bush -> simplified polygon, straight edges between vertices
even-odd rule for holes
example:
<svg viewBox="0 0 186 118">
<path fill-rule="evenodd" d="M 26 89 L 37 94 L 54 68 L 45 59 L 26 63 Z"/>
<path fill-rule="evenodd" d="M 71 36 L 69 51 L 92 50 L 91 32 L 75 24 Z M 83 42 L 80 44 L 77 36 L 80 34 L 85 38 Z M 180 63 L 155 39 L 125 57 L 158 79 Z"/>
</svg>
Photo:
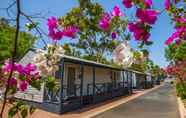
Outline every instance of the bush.
<svg viewBox="0 0 186 118">
<path fill-rule="evenodd" d="M 179 83 L 177 83 L 176 86 L 176 91 L 178 96 L 182 98 L 180 99 L 186 99 L 186 87 Z"/>
</svg>

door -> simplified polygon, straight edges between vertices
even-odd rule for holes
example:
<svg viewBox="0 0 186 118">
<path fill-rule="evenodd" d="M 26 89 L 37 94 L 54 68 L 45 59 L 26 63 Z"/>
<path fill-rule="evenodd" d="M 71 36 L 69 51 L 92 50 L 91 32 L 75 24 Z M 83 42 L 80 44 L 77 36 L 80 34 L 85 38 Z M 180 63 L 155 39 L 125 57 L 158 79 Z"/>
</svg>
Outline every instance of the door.
<svg viewBox="0 0 186 118">
<path fill-rule="evenodd" d="M 112 71 L 111 79 L 113 88 L 116 88 L 117 81 L 116 80 L 116 72 Z"/>
<path fill-rule="evenodd" d="M 75 68 L 71 67 L 69 67 L 68 70 L 67 85 L 67 95 L 70 96 L 75 96 L 76 89 L 75 91 L 76 88 L 75 85 Z"/>
</svg>

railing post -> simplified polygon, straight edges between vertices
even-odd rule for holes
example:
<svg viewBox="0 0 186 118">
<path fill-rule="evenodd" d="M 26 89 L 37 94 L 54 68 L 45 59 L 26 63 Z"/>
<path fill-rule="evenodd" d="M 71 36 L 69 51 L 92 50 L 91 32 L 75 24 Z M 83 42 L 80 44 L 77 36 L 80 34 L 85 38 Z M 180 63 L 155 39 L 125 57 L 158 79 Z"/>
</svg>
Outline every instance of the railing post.
<svg viewBox="0 0 186 118">
<path fill-rule="evenodd" d="M 131 90 L 130 91 L 132 95 L 133 89 L 133 77 L 132 72 L 130 72 L 131 84 Z"/>
<path fill-rule="evenodd" d="M 123 81 L 123 95 L 127 94 L 124 92 L 126 92 L 125 89 L 125 77 L 124 70 L 122 71 Z"/>
<path fill-rule="evenodd" d="M 125 88 L 125 79 L 124 74 L 124 70 L 122 71 L 123 81 L 123 88 Z"/>
<path fill-rule="evenodd" d="M 130 90 L 129 83 L 129 74 L 127 69 L 126 73 L 127 79 L 127 85 L 128 93 L 130 93 L 130 91 L 129 88 Z"/>
<path fill-rule="evenodd" d="M 63 92 L 64 94 L 63 87 L 64 73 L 65 72 L 64 69 L 64 59 L 63 57 L 59 66 L 60 76 L 61 80 L 60 81 L 60 113 L 62 113 L 63 107 Z"/>
<path fill-rule="evenodd" d="M 95 92 L 95 78 L 96 80 L 95 75 L 95 67 L 92 68 L 93 72 L 93 102 L 94 104 Z"/>
<path fill-rule="evenodd" d="M 80 89 L 81 103 L 81 107 L 83 104 L 83 90 L 84 76 L 84 64 L 82 62 L 80 66 L 81 74 L 81 85 Z"/>
<path fill-rule="evenodd" d="M 147 75 L 145 75 L 145 89 L 147 89 Z"/>
</svg>

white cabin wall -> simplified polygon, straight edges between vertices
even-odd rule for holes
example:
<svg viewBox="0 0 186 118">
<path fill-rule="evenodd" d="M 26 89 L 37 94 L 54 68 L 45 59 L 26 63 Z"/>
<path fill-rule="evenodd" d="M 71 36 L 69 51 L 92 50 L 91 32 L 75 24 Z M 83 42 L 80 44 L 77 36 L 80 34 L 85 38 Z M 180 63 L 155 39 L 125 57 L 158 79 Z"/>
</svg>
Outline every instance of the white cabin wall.
<svg viewBox="0 0 186 118">
<path fill-rule="evenodd" d="M 96 83 L 107 83 L 111 82 L 110 75 L 111 77 L 111 71 L 110 69 L 102 68 L 95 67 L 95 75 Z M 84 76 L 83 80 L 84 78 L 83 83 L 84 81 L 83 86 L 83 95 L 87 95 L 87 86 L 88 84 L 92 84 L 93 82 L 93 72 L 92 68 L 94 67 L 91 66 L 84 66 L 84 75 L 82 76 Z M 67 85 L 68 67 L 74 67 L 76 70 L 75 84 L 81 84 L 81 81 L 79 77 L 80 73 L 80 66 L 79 64 L 65 63 L 64 68 L 64 83 L 62 83 L 66 86 Z M 66 96 L 66 91 L 64 91 L 64 96 Z M 91 94 L 93 90 L 90 90 L 90 92 Z M 81 92 L 76 92 L 79 93 Z"/>
<path fill-rule="evenodd" d="M 137 85 L 136 74 L 134 73 L 132 73 L 132 87 L 137 87 Z"/>
<path fill-rule="evenodd" d="M 111 78 L 111 73 L 110 69 L 101 68 L 97 68 L 95 69 L 95 73 L 96 77 L 95 75 L 96 79 L 96 83 L 107 83 L 111 82 L 110 76 Z"/>
<path fill-rule="evenodd" d="M 93 82 L 93 67 L 89 66 L 84 66 L 84 76 L 83 80 L 84 78 L 83 83 L 84 81 L 83 86 L 83 95 L 86 95 L 87 93 L 87 86 L 88 84 L 92 84 Z M 93 92 L 92 88 L 91 90 L 89 90 L 92 95 L 92 90 Z"/>
</svg>

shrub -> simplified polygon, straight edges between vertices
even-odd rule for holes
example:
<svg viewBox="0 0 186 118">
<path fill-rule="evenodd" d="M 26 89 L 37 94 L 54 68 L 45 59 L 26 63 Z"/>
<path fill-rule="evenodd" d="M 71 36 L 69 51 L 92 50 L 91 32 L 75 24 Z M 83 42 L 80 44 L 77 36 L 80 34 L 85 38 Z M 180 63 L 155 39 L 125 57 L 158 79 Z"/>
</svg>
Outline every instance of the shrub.
<svg viewBox="0 0 186 118">
<path fill-rule="evenodd" d="M 186 87 L 179 83 L 177 83 L 176 86 L 176 91 L 178 96 L 182 98 L 180 99 L 186 99 Z"/>
</svg>

